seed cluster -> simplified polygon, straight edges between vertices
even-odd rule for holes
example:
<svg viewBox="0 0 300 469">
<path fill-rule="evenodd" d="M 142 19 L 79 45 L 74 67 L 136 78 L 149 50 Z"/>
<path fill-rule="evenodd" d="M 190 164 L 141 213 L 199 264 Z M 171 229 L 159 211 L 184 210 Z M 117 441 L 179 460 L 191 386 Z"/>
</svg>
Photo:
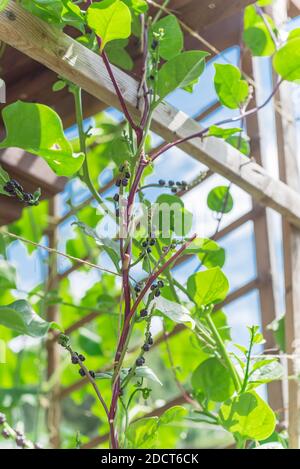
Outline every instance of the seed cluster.
<svg viewBox="0 0 300 469">
<path fill-rule="evenodd" d="M 164 282 L 162 280 L 158 280 L 158 282 L 153 283 L 150 288 L 153 293 L 154 291 L 154 296 L 157 297 L 158 297 L 162 294 L 161 293 L 160 289 L 164 287 Z"/>
<path fill-rule="evenodd" d="M 159 186 L 160 186 L 162 187 L 167 186 L 172 189 L 171 190 L 172 193 L 176 193 L 179 191 L 183 191 L 187 190 L 188 186 L 188 183 L 185 181 L 178 181 L 176 182 L 172 180 L 167 181 L 162 179 L 161 178 L 158 182 Z"/>
<path fill-rule="evenodd" d="M 86 376 L 86 372 L 81 366 L 82 363 L 86 360 L 85 356 L 74 351 L 72 349 L 70 345 L 70 341 L 69 337 L 63 334 L 60 334 L 58 338 L 58 343 L 64 348 L 69 351 L 69 352 L 71 356 L 71 363 L 75 365 L 80 365 L 79 373 L 82 377 Z M 96 376 L 95 372 L 93 370 L 89 370 L 88 372 L 90 376 L 94 379 Z"/>
<path fill-rule="evenodd" d="M 129 170 L 129 166 L 128 163 L 125 163 L 119 167 L 119 175 L 116 181 L 116 186 L 119 187 L 121 186 L 126 187 L 128 184 L 131 177 L 131 174 Z"/>
<path fill-rule="evenodd" d="M 20 183 L 13 179 L 9 180 L 4 187 L 4 190 L 12 196 L 15 197 L 24 202 L 28 205 L 38 205 L 39 202 L 34 194 L 27 192 L 26 193 Z"/>
<path fill-rule="evenodd" d="M 8 426 L 5 414 L 1 413 L 0 414 L 0 428 L 3 427 L 1 433 L 2 437 L 6 439 L 13 439 L 18 447 L 23 449 L 28 448 L 41 449 L 40 445 L 36 443 L 35 444 L 30 441 L 26 439 L 24 434 L 18 430 L 13 429 Z"/>
</svg>

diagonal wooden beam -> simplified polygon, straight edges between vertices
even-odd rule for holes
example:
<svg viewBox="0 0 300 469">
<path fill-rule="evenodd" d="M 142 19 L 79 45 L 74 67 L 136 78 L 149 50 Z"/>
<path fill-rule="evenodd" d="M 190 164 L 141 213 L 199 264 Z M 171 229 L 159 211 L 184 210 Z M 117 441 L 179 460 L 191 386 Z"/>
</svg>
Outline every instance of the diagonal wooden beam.
<svg viewBox="0 0 300 469">
<path fill-rule="evenodd" d="M 9 1 L 6 7 L 0 14 L 0 39 L 45 65 L 49 68 L 80 86 L 89 93 L 109 105 L 120 108 L 119 103 L 101 57 L 94 53 L 63 33 L 36 18 L 24 10 L 13 1 Z M 229 179 L 250 194 L 259 202 L 264 205 L 272 208 L 287 218 L 294 225 L 300 228 L 300 195 L 295 191 L 283 183 L 272 178 L 264 169 L 241 154 L 231 146 L 218 139 L 210 138 L 203 141 L 198 138 L 181 145 L 182 149 L 214 171 Z M 200 125 L 185 114 L 164 102 L 155 110 L 152 128 L 167 141 L 172 141 L 177 138 L 185 137 L 202 129 Z M 139 113 L 136 107 L 138 82 L 117 68 L 113 66 L 114 74 L 130 111 L 136 118 Z"/>
</svg>

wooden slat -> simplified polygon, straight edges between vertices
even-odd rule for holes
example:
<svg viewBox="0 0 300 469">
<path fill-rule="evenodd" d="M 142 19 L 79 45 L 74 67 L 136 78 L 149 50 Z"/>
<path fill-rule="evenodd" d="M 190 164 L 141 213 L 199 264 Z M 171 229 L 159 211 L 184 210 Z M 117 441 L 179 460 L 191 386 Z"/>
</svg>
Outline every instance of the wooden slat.
<svg viewBox="0 0 300 469">
<path fill-rule="evenodd" d="M 255 217 L 254 222 L 255 248 L 257 275 L 260 280 L 258 291 L 259 293 L 262 329 L 265 340 L 265 349 L 274 349 L 276 346 L 273 332 L 266 327 L 276 318 L 276 307 L 274 291 L 274 277 L 272 269 L 269 233 L 270 227 L 267 217 L 266 209 L 264 209 L 260 217 Z M 251 154 L 259 164 L 263 164 L 261 152 L 260 136 L 257 115 L 252 115 L 246 119 L 247 133 L 250 139 L 251 150 Z M 268 384 L 268 397 L 271 407 L 275 410 L 282 410 L 278 414 L 280 419 L 283 420 L 283 391 L 281 381 L 275 381 Z M 252 62 L 251 54 L 246 52 L 243 56 L 243 71 L 249 76 L 253 77 Z M 255 106 L 257 103 L 254 96 L 251 105 Z M 254 211 L 258 205 L 254 203 Z"/>
<path fill-rule="evenodd" d="M 300 231 L 287 222 L 287 220 L 283 220 L 283 243 L 285 278 L 285 307 L 286 353 L 289 355 L 295 355 L 294 359 L 288 360 L 288 374 L 290 378 L 288 382 L 288 423 L 289 447 L 293 449 L 300 449 L 300 389 L 298 377 L 299 373 L 300 335 L 300 291 L 299 287 L 300 271 Z M 286 115 L 295 117 L 293 99 L 293 85 L 286 81 L 280 91 L 280 96 L 282 108 L 285 112 L 281 120 L 277 117 L 277 131 L 279 162 L 279 172 L 283 180 L 296 191 L 300 191 L 300 175 L 297 156 L 298 148 L 297 132 L 295 124 L 295 120 L 292 122 L 284 116 Z M 276 0 L 272 8 L 273 18 L 277 26 L 284 24 L 287 20 L 287 4 L 286 0 Z"/>
<path fill-rule="evenodd" d="M 0 39 L 8 43 L 79 85 L 88 92 L 102 101 L 117 108 L 120 106 L 112 85 L 101 58 L 69 37 L 46 24 L 31 15 L 11 0 L 0 15 Z M 270 177 L 265 170 L 242 155 L 231 146 L 218 139 L 210 138 L 203 142 L 199 139 L 195 139 L 181 146 L 186 152 L 212 169 L 238 185 L 250 194 L 259 202 L 274 209 L 286 217 L 296 226 L 300 227 L 300 196 L 294 191 L 281 182 Z M 167 104 L 162 104 L 155 110 L 152 129 L 169 142 L 178 137 L 184 137 L 201 130 L 201 126 L 182 112 Z M 114 67 L 114 72 L 124 97 L 131 112 L 136 115 L 137 82 L 121 71 Z"/>
</svg>

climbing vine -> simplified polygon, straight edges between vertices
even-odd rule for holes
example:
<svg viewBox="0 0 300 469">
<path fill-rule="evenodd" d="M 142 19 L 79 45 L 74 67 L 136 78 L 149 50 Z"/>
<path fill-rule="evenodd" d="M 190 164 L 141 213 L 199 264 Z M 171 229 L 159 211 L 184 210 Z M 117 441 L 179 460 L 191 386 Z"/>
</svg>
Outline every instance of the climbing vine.
<svg viewBox="0 0 300 469">
<path fill-rule="evenodd" d="M 107 432 L 110 448 L 151 448 L 166 445 L 176 446 L 181 434 L 180 425 L 193 424 L 193 431 L 203 423 L 222 428 L 232 436 L 238 448 L 253 447 L 265 444 L 269 441 L 285 443 L 276 429 L 277 414 L 256 389 L 282 376 L 281 366 L 277 359 L 261 354 L 262 334 L 256 325 L 249 327 L 248 347 L 232 342 L 225 312 L 220 308 L 229 293 L 229 283 L 222 269 L 225 261 L 225 250 L 213 239 L 202 238 L 192 231 L 193 215 L 185 207 L 181 196 L 206 177 L 206 172 L 198 174 L 194 181 L 175 181 L 170 167 L 170 180 L 166 181 L 156 174 L 155 162 L 163 158 L 168 150 L 193 139 L 221 139 L 250 157 L 248 138 L 244 126 L 245 118 L 267 105 L 284 81 L 300 82 L 300 30 L 294 30 L 283 41 L 271 18 L 262 10 L 266 2 L 259 1 L 245 9 L 243 41 L 254 56 L 271 56 L 278 80 L 268 99 L 259 107 L 250 107 L 254 91 L 238 67 L 228 63 L 215 63 L 214 87 L 221 105 L 237 112 L 234 118 L 224 119 L 183 138 L 153 147 L 151 128 L 154 114 L 171 93 L 179 89 L 191 94 L 204 70 L 209 53 L 199 50 L 184 50 L 184 37 L 176 16 L 159 11 L 153 16 L 145 0 L 60 1 L 20 0 L 20 5 L 34 15 L 60 29 L 73 27 L 78 42 L 100 55 L 119 101 L 123 117 L 118 123 L 105 114 L 96 115 L 91 125 L 85 125 L 81 88 L 61 75 L 53 86 L 53 93 L 66 88 L 74 100 L 77 134 L 71 141 L 67 137 L 60 118 L 54 110 L 43 104 L 18 101 L 3 108 L 2 117 L 6 132 L 0 148 L 17 147 L 42 158 L 57 175 L 66 177 L 89 195 L 78 205 L 72 193 L 67 201 L 67 212 L 57 222 L 69 228 L 65 256 L 70 257 L 72 264 L 57 274 L 58 288 L 53 291 L 43 282 L 30 291 L 18 292 L 15 270 L 6 255 L 15 236 L 36 244 L 27 244 L 28 253 L 40 252 L 42 236 L 53 222 L 48 217 L 48 202 L 40 202 L 41 191 L 30 193 L 0 167 L 0 194 L 13 197 L 26 206 L 21 219 L 2 231 L 0 240 L 1 336 L 6 343 L 21 335 L 39 339 L 17 358 L 9 350 L 7 360 L 21 373 L 15 383 L 13 370 L 0 393 L 0 416 L 3 437 L 15 439 L 20 447 L 35 447 L 33 443 L 9 429 L 7 422 L 15 407 L 24 405 L 24 396 L 37 394 L 38 402 L 32 440 L 37 441 L 43 410 L 43 398 L 49 394 L 55 382 L 60 381 L 63 390 L 79 376 L 71 405 L 83 415 L 87 406 L 97 421 L 103 441 Z M 140 81 L 136 98 L 139 116 L 133 115 L 115 76 L 115 65 L 130 72 L 136 64 L 127 49 L 133 37 L 140 47 L 139 59 Z M 207 205 L 217 218 L 218 228 L 223 217 L 232 210 L 234 202 L 229 186 L 217 186 L 208 194 Z M 44 381 L 44 349 L 48 342 L 59 342 L 63 364 L 48 381 Z M 80 299 L 72 298 L 71 273 L 82 267 L 95 274 L 95 282 Z M 148 417 L 145 403 L 155 408 L 154 396 L 167 402 L 170 389 L 176 389 L 182 401 Z M 184 256 L 197 256 L 198 262 L 197 272 L 186 272 L 185 282 L 179 282 L 173 272 Z M 58 305 L 61 321 L 50 323 L 44 313 L 49 305 Z M 28 371 L 29 377 L 22 377 L 31 360 L 38 364 L 38 384 L 29 389 L 34 379 L 34 370 Z M 88 443 L 83 422 L 75 446 L 80 448 Z M 99 177 L 109 169 L 112 179 L 105 186 Z M 159 191 L 156 202 L 151 200 L 151 187 Z M 89 399 L 85 399 L 81 384 L 89 388 Z M 75 445 L 74 426 L 68 445 Z M 0 2 L 1 9 L 9 8 L 8 2 Z M 8 389 L 15 386 L 14 391 L 8 399 Z M 155 183 L 146 183 L 151 173 Z"/>
</svg>

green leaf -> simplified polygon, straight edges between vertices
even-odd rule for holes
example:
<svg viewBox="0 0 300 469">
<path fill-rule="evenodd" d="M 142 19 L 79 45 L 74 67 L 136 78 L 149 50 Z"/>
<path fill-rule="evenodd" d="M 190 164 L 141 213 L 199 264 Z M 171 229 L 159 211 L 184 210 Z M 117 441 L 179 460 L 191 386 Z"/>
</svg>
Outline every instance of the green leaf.
<svg viewBox="0 0 300 469">
<path fill-rule="evenodd" d="M 195 391 L 203 393 L 207 399 L 217 402 L 224 402 L 232 396 L 235 390 L 234 384 L 228 371 L 222 363 L 216 358 L 210 358 L 200 364 L 193 373 L 191 379 L 193 387 Z"/>
<path fill-rule="evenodd" d="M 181 406 L 174 406 L 169 409 L 163 413 L 159 420 L 159 425 L 167 425 L 171 423 L 171 422 L 178 421 L 182 420 L 186 415 L 188 410 Z"/>
<path fill-rule="evenodd" d="M 300 28 L 297 28 L 291 31 L 290 32 L 288 37 L 288 41 L 292 39 L 296 38 L 300 36 Z"/>
<path fill-rule="evenodd" d="M 274 68 L 277 73 L 284 79 L 288 81 L 300 83 L 300 37 L 298 36 L 293 39 L 289 40 L 285 45 L 278 50 L 274 56 L 273 63 Z"/>
<path fill-rule="evenodd" d="M 212 136 L 225 139 L 233 135 L 242 131 L 242 129 L 240 128 L 224 128 L 213 125 L 209 128 L 208 136 Z"/>
<path fill-rule="evenodd" d="M 258 6 L 263 7 L 270 5 L 275 1 L 273 0 L 258 0 L 256 3 Z"/>
<path fill-rule="evenodd" d="M 111 63 L 127 71 L 132 70 L 134 64 L 129 54 L 125 48 L 128 44 L 128 40 L 123 40 L 119 39 L 121 40 L 116 40 L 109 43 L 106 47 L 106 52 Z"/>
<path fill-rule="evenodd" d="M 269 437 L 273 432 L 275 428 L 276 422 L 275 414 L 266 402 L 262 400 L 258 394 L 254 391 L 249 391 L 231 399 L 226 402 L 221 406 L 219 415 L 223 426 L 230 432 L 236 436 L 243 439 L 263 440 Z"/>
<path fill-rule="evenodd" d="M 153 215 L 154 224 L 163 238 L 170 238 L 173 231 L 177 236 L 185 236 L 190 230 L 192 226 L 192 220 L 193 216 L 191 212 L 184 208 L 184 204 L 181 198 L 177 196 L 169 194 L 162 194 L 157 198 Z"/>
<path fill-rule="evenodd" d="M 148 418 L 143 418 L 134 422 L 130 424 L 126 431 L 126 436 L 130 443 L 130 447 L 135 449 L 148 448 L 154 448 L 156 444 L 157 434 L 157 430 L 159 422 L 158 417 L 152 417 Z"/>
<path fill-rule="evenodd" d="M 9 1 L 10 0 L 0 0 L 0 11 L 4 10 L 7 5 Z"/>
<path fill-rule="evenodd" d="M 159 55 L 165 60 L 169 60 L 178 55 L 182 51 L 183 47 L 183 34 L 176 16 L 172 15 L 167 15 L 155 23 L 151 31 L 149 43 L 151 44 L 153 39 L 153 33 L 159 33 L 160 29 L 164 31 L 163 39 L 161 41 L 159 47 Z"/>
<path fill-rule="evenodd" d="M 9 180 L 10 180 L 10 176 L 9 175 L 0 165 L 0 194 L 2 194 L 8 196 L 10 195 L 5 191 L 5 189 L 4 188 Z"/>
<path fill-rule="evenodd" d="M 85 157 L 82 154 L 74 156 L 71 145 L 64 135 L 62 123 L 58 115 L 52 109 L 47 106 L 40 104 L 18 101 L 3 108 L 2 115 L 6 130 L 6 137 L 0 144 L 0 148 L 17 147 L 41 157 L 45 160 L 53 171 L 60 176 L 73 176 L 81 167 Z"/>
<path fill-rule="evenodd" d="M 246 138 L 241 136 L 233 136 L 235 135 L 228 137 L 225 141 L 232 146 L 245 155 L 248 156 L 250 155 L 250 148 L 249 139 Z"/>
<path fill-rule="evenodd" d="M 36 314 L 29 303 L 24 300 L 19 300 L 5 306 L 0 306 L 0 324 L 19 333 L 33 337 L 42 337 L 47 334 L 49 328 L 58 328 L 57 324 L 44 321 L 41 317 Z"/>
<path fill-rule="evenodd" d="M 96 334 L 88 329 L 84 328 L 80 328 L 79 331 L 79 337 L 78 341 L 79 345 L 84 352 L 91 356 L 98 356 L 102 355 L 102 351 L 100 343 L 100 339 L 99 335 Z"/>
<path fill-rule="evenodd" d="M 228 281 L 226 277 L 219 267 L 214 268 L 210 269 L 193 274 L 189 277 L 187 285 L 188 291 L 199 307 L 218 303 L 224 300 L 227 294 L 229 289 L 229 285 Z"/>
<path fill-rule="evenodd" d="M 232 210 L 233 206 L 233 199 L 230 193 L 228 186 L 218 186 L 211 190 L 208 195 L 207 200 L 207 204 L 210 209 L 216 212 L 221 213 L 228 213 Z"/>
<path fill-rule="evenodd" d="M 231 109 L 236 109 L 240 107 L 245 101 L 248 96 L 249 90 L 248 84 L 242 77 L 241 71 L 236 67 L 232 65 L 228 64 L 215 64 L 216 74 L 215 72 L 214 82 L 215 88 L 220 101 L 222 104 Z"/>
<path fill-rule="evenodd" d="M 16 288 L 16 270 L 14 266 L 5 260 L 0 260 L 0 290 L 5 289 L 12 289 Z"/>
<path fill-rule="evenodd" d="M 57 27 L 63 28 L 64 26 L 69 25 L 78 29 L 83 32 L 84 30 L 84 17 L 79 6 L 74 4 L 71 0 L 21 0 L 22 6 L 27 10 L 44 21 Z"/>
<path fill-rule="evenodd" d="M 179 303 L 174 302 L 167 299 L 161 296 L 154 298 L 150 304 L 149 308 L 150 310 L 153 308 L 159 311 L 173 321 L 177 323 L 185 323 L 183 324 L 189 323 L 192 329 L 195 327 L 195 323 L 188 309 L 184 306 Z"/>
<path fill-rule="evenodd" d="M 268 325 L 268 329 L 272 331 L 273 332 L 276 343 L 279 347 L 282 352 L 286 352 L 285 333 L 285 317 L 284 315 L 280 318 L 276 319 L 271 323 Z"/>
<path fill-rule="evenodd" d="M 189 85 L 196 80 L 198 80 L 200 76 L 203 72 L 205 67 L 205 57 L 209 55 L 208 53 L 201 51 L 186 51 L 173 58 L 162 66 L 158 73 L 157 84 L 157 92 L 161 99 L 163 99 L 170 93 L 179 87 L 183 88 Z"/>
<path fill-rule="evenodd" d="M 222 310 L 218 310 L 218 311 L 212 313 L 211 317 L 223 341 L 230 341 L 231 339 L 230 327 L 228 324 L 226 315 Z"/>
<path fill-rule="evenodd" d="M 131 14 L 129 8 L 122 1 L 116 0 L 105 0 L 100 3 L 94 3 L 88 8 L 86 17 L 88 26 L 94 31 L 101 40 L 101 52 L 108 42 L 117 39 L 125 39 L 129 37 L 131 33 Z"/>
<path fill-rule="evenodd" d="M 268 29 L 264 21 L 258 13 L 257 15 L 256 9 L 254 5 L 249 5 L 251 6 L 246 7 L 244 17 L 244 30 L 243 37 L 245 44 L 249 47 L 251 51 L 254 56 L 269 56 L 273 54 L 276 50 L 275 45 Z M 275 31 L 274 23 L 270 17 L 265 14 L 265 19 L 269 23 L 271 28 Z"/>
<path fill-rule="evenodd" d="M 148 10 L 148 5 L 146 1 L 144 0 L 123 0 L 123 4 L 124 3 L 132 10 L 134 14 L 138 16 L 139 15 L 147 12 Z"/>
<path fill-rule="evenodd" d="M 270 360 L 269 362 L 264 364 L 260 367 L 256 364 L 256 368 L 251 375 L 251 379 L 249 380 L 249 384 L 255 383 L 256 385 L 265 384 L 273 381 L 280 380 L 283 376 L 283 368 L 281 364 L 276 360 Z"/>
<path fill-rule="evenodd" d="M 162 383 L 152 369 L 146 366 L 142 366 L 135 369 L 135 377 L 138 378 L 144 378 L 148 380 L 158 384 L 163 385 Z M 96 373 L 96 379 L 112 379 L 113 375 L 113 372 L 107 371 L 109 372 L 104 372 Z M 130 368 L 123 368 L 121 371 L 121 379 L 124 380 L 127 376 L 130 371 Z"/>
</svg>

